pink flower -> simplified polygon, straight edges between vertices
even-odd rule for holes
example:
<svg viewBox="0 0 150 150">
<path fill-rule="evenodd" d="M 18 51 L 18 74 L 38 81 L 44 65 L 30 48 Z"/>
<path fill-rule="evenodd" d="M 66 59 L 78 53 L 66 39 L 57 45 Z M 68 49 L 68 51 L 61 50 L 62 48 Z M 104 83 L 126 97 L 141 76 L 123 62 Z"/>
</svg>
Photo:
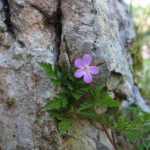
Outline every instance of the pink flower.
<svg viewBox="0 0 150 150">
<path fill-rule="evenodd" d="M 74 74 L 75 77 L 77 78 L 81 78 L 83 76 L 85 84 L 86 83 L 91 83 L 93 79 L 92 78 L 92 74 L 98 74 L 99 72 L 99 68 L 95 66 L 90 66 L 91 60 L 92 62 L 92 58 L 89 54 L 85 54 L 83 57 L 83 59 L 81 59 L 77 58 L 75 61 L 75 63 L 74 63 L 77 68 L 80 68 L 76 70 Z"/>
</svg>

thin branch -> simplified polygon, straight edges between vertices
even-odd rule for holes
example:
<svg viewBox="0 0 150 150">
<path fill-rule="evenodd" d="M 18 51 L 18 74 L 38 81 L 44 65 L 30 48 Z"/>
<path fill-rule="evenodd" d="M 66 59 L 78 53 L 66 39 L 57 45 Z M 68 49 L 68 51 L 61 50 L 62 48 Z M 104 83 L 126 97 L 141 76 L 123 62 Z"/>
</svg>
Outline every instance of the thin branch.
<svg viewBox="0 0 150 150">
<path fill-rule="evenodd" d="M 126 147 L 126 145 L 123 135 L 121 133 L 121 140 L 123 148 L 124 150 L 128 149 Z"/>
<path fill-rule="evenodd" d="M 117 145 L 116 145 L 114 133 L 112 129 L 111 130 L 111 131 L 113 142 L 116 148 L 118 149 Z"/>
<path fill-rule="evenodd" d="M 115 150 L 119 150 L 118 149 L 116 145 L 116 142 L 115 144 L 109 133 L 108 132 L 108 131 L 104 124 L 101 123 L 101 125 L 104 131 L 110 142 L 113 146 Z"/>
<path fill-rule="evenodd" d="M 138 137 L 135 142 L 133 150 L 136 150 L 136 146 L 138 141 Z"/>
</svg>

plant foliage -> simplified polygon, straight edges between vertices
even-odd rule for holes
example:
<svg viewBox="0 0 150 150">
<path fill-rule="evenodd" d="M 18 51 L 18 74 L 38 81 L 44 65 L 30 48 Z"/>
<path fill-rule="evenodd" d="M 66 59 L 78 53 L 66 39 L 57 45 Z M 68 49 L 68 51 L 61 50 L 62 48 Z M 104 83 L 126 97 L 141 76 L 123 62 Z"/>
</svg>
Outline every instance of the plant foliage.
<svg viewBox="0 0 150 150">
<path fill-rule="evenodd" d="M 44 70 L 50 79 L 53 84 L 57 87 L 61 87 L 61 90 L 58 91 L 56 95 L 49 100 L 44 106 L 44 107 L 49 113 L 51 115 L 57 119 L 59 123 L 58 124 L 58 128 L 61 135 L 65 133 L 74 123 L 77 118 L 88 119 L 92 121 L 95 121 L 100 123 L 106 127 L 111 129 L 118 136 L 122 135 L 127 138 L 133 143 L 136 138 L 141 139 L 144 132 L 148 132 L 150 129 L 149 122 L 150 124 L 150 115 L 146 113 L 141 111 L 137 112 L 137 110 L 133 107 L 124 111 L 120 110 L 120 103 L 118 100 L 114 100 L 106 91 L 105 85 L 101 84 L 99 85 L 85 84 L 82 79 L 78 79 L 74 77 L 74 73 L 75 67 L 70 70 L 63 66 L 59 69 L 58 65 L 51 66 L 53 65 L 41 62 L 39 64 Z M 104 108 L 107 110 L 103 113 Z M 148 143 L 143 143 L 146 144 Z"/>
</svg>

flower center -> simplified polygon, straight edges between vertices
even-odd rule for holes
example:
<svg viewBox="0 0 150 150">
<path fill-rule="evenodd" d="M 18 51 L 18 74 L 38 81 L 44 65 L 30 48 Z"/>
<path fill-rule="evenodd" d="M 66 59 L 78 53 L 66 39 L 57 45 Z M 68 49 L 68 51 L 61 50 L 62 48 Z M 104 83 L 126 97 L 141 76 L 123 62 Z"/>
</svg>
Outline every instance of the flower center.
<svg viewBox="0 0 150 150">
<path fill-rule="evenodd" d="M 89 67 L 88 66 L 84 66 L 84 70 L 87 71 L 89 70 Z"/>
</svg>

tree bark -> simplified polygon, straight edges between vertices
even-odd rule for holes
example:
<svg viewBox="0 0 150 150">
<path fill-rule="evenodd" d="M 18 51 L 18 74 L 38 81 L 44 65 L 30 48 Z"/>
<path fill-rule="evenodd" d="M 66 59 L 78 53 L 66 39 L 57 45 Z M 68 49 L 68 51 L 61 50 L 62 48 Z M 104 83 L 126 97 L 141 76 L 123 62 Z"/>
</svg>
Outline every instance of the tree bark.
<svg viewBox="0 0 150 150">
<path fill-rule="evenodd" d="M 107 83 L 108 91 L 112 93 L 121 100 L 127 100 L 134 103 L 133 80 L 131 70 L 132 61 L 129 50 L 130 43 L 135 37 L 132 20 L 127 7 L 123 0 L 1 0 L 0 3 L 0 145 L 2 150 L 56 150 L 60 149 L 65 150 L 88 150 L 113 149 L 108 140 L 98 126 L 86 121 L 79 123 L 72 129 L 71 137 L 60 138 L 55 120 L 46 113 L 43 108 L 43 104 L 49 100 L 55 93 L 53 86 L 39 66 L 37 62 L 59 63 L 59 65 L 66 63 L 69 67 L 73 65 L 74 59 L 81 56 L 85 53 L 91 54 L 95 60 L 107 62 L 101 66 L 101 72 L 96 82 L 103 82 Z"/>
</svg>

